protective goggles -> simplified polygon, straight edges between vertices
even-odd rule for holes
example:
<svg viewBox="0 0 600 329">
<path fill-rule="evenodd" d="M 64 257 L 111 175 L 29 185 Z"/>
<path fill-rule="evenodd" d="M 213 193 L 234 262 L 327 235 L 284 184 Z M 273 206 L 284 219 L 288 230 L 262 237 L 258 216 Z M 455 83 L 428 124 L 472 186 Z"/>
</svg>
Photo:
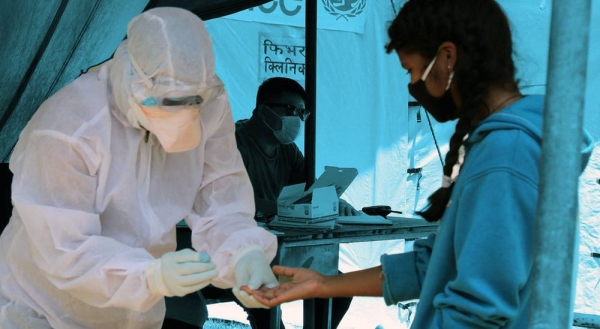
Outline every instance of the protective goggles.
<svg viewBox="0 0 600 329">
<path fill-rule="evenodd" d="M 186 108 L 199 108 L 208 104 L 218 97 L 223 93 L 224 89 L 223 85 L 220 83 L 193 93 L 182 91 L 173 91 L 165 93 L 159 97 L 150 96 L 141 101 L 140 104 L 146 106 L 156 106 L 160 109 L 166 111 L 175 111 Z"/>
<path fill-rule="evenodd" d="M 303 122 L 307 119 L 310 114 L 310 112 L 304 108 L 300 108 L 293 105 L 282 103 L 265 103 L 266 106 L 272 109 L 276 109 L 283 110 L 284 114 L 288 116 L 298 116 Z"/>
</svg>

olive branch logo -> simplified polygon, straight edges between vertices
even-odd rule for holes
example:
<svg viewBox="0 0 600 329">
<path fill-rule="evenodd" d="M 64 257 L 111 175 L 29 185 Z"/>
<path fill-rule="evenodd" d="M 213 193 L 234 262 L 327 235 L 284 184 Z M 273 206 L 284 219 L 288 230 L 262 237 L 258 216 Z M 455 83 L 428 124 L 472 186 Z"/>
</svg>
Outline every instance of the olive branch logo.
<svg viewBox="0 0 600 329">
<path fill-rule="evenodd" d="M 336 17 L 336 21 L 343 17 L 347 21 L 349 21 L 349 18 L 355 17 L 361 14 L 364 10 L 366 6 L 367 0 L 360 0 L 351 10 L 347 11 L 341 11 L 333 5 L 333 0 L 322 0 L 323 5 L 326 11 L 330 14 Z"/>
</svg>

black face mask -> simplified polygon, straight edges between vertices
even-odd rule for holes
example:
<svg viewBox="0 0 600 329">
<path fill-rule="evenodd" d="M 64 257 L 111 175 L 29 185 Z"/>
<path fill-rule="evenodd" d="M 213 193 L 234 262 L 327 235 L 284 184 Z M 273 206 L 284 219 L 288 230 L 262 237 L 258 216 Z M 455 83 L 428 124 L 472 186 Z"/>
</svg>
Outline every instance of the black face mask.
<svg viewBox="0 0 600 329">
<path fill-rule="evenodd" d="M 459 118 L 458 117 L 458 110 L 455 105 L 451 95 L 449 87 L 453 76 L 453 72 L 451 73 L 446 91 L 442 96 L 438 97 L 431 96 L 426 87 L 425 80 L 431 69 L 437 57 L 437 55 L 428 66 L 422 78 L 413 84 L 408 83 L 408 88 L 409 92 L 421 106 L 423 106 L 425 110 L 433 116 L 436 121 L 441 122 L 445 122 Z"/>
<path fill-rule="evenodd" d="M 420 80 L 413 84 L 408 84 L 409 92 L 421 106 L 423 106 L 425 110 L 433 116 L 436 121 L 441 122 L 445 122 L 457 119 L 458 117 L 458 112 L 451 95 L 450 90 L 446 90 L 441 97 L 435 97 L 430 95 L 426 88 L 425 81 Z"/>
</svg>

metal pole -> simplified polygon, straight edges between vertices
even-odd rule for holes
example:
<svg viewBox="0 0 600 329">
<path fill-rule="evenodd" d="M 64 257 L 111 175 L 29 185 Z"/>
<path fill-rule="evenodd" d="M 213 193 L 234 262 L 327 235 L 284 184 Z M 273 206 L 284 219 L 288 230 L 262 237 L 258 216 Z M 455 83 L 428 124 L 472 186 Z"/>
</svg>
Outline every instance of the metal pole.
<svg viewBox="0 0 600 329">
<path fill-rule="evenodd" d="M 591 0 L 553 0 L 550 36 L 549 54 L 542 151 L 540 165 L 540 179 L 534 251 L 532 305 L 530 323 L 530 328 L 571 328 L 573 319 L 572 314 L 577 263 L 578 225 L 578 184 L 581 168 L 581 159 L 580 150 L 583 138 L 582 129 L 588 51 L 591 4 Z"/>
<path fill-rule="evenodd" d="M 309 98 L 307 108 L 312 112 L 306 121 L 305 126 L 305 143 L 304 147 L 305 163 L 305 178 L 307 187 L 311 186 L 315 179 L 316 139 L 316 121 L 317 117 L 316 96 L 316 77 L 317 55 L 317 0 L 307 0 L 305 11 L 305 31 L 306 55 L 305 86 Z"/>
<path fill-rule="evenodd" d="M 312 112 L 305 123 L 305 143 L 304 147 L 305 165 L 304 163 L 306 186 L 307 188 L 313 184 L 315 180 L 316 137 L 316 120 L 317 116 L 316 97 L 316 76 L 317 54 L 317 0 L 307 0 L 305 10 L 305 35 L 306 57 L 305 82 L 305 88 L 309 98 L 306 107 Z M 303 328 L 310 329 L 315 329 L 315 299 L 310 299 L 303 302 L 304 319 Z"/>
</svg>

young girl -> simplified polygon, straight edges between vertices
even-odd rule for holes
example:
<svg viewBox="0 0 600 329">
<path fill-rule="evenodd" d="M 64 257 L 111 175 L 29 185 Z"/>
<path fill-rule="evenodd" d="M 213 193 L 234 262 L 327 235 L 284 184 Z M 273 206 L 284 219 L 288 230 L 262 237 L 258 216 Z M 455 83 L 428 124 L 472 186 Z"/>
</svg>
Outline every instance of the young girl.
<svg viewBox="0 0 600 329">
<path fill-rule="evenodd" d="M 522 95 L 515 80 L 511 34 L 507 17 L 494 0 L 408 0 L 388 30 L 390 41 L 386 48 L 388 53 L 395 52 L 412 79 L 407 90 L 438 122 L 458 119 L 445 160 L 443 186 L 430 197 L 428 207 L 419 214 L 428 221 L 440 221 L 439 234 L 415 242 L 413 252 L 381 256 L 381 266 L 361 271 L 333 276 L 324 276 L 312 270 L 275 266 L 274 273 L 292 280 L 272 289 L 246 290 L 262 303 L 273 306 L 287 301 L 318 297 L 323 298 L 343 296 L 382 296 L 388 305 L 411 299 L 420 298 L 413 328 L 527 328 L 531 294 L 531 275 L 533 259 L 533 234 L 536 208 L 544 99 L 542 95 Z M 452 169 L 458 162 L 461 146 L 466 154 L 456 181 L 451 180 Z M 582 153 L 585 164 L 591 151 L 591 140 L 586 136 Z"/>
</svg>

